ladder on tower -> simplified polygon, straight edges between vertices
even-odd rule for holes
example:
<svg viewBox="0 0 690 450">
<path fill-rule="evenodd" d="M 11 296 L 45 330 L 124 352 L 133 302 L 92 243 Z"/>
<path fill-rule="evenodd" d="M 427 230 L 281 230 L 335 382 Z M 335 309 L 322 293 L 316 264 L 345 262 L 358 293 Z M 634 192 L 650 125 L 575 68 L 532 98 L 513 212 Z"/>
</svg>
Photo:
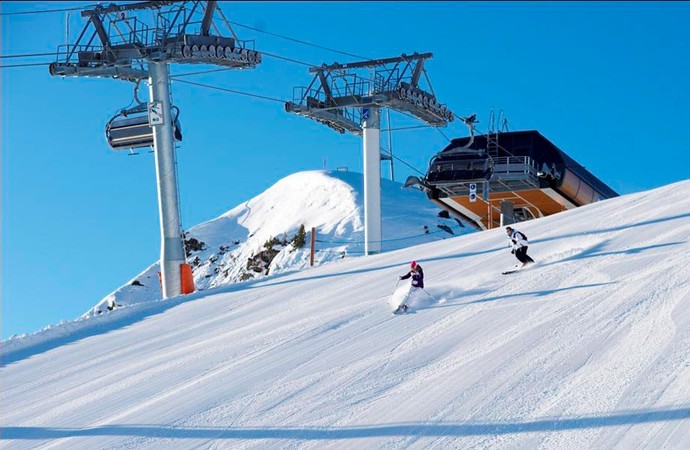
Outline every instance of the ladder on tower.
<svg viewBox="0 0 690 450">
<path fill-rule="evenodd" d="M 489 128 L 486 137 L 487 141 L 486 148 L 487 153 L 490 157 L 494 158 L 498 157 L 499 139 L 499 131 L 495 124 L 495 117 L 493 109 L 490 113 L 489 124 Z"/>
</svg>

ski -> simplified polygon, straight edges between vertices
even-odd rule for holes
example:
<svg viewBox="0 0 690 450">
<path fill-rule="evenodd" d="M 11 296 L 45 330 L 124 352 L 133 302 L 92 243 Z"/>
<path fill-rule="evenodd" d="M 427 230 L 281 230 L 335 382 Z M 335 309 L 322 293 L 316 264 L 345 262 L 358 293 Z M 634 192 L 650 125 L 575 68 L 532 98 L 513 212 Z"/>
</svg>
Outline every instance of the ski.
<svg viewBox="0 0 690 450">
<path fill-rule="evenodd" d="M 393 312 L 394 315 L 398 314 L 402 312 L 406 312 L 408 309 L 407 305 L 401 305 L 397 307 Z"/>
<path fill-rule="evenodd" d="M 524 270 L 532 266 L 532 263 L 530 263 L 525 266 L 519 267 L 503 272 L 502 271 L 502 275 L 505 275 L 514 273 L 519 271 Z"/>
</svg>

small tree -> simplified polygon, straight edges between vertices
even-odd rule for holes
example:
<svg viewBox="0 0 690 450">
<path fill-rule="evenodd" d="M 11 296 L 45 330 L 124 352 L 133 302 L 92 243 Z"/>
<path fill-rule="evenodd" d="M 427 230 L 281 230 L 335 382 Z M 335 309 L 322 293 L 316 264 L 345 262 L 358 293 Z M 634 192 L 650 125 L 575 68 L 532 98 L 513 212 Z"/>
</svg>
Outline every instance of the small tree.
<svg viewBox="0 0 690 450">
<path fill-rule="evenodd" d="M 292 240 L 292 244 L 293 248 L 297 249 L 301 248 L 305 245 L 306 241 L 306 233 L 304 224 L 301 224 L 299 229 L 297 233 Z"/>
<path fill-rule="evenodd" d="M 281 244 L 280 238 L 276 237 L 272 237 L 264 243 L 264 248 L 271 250 L 274 247 Z"/>
</svg>

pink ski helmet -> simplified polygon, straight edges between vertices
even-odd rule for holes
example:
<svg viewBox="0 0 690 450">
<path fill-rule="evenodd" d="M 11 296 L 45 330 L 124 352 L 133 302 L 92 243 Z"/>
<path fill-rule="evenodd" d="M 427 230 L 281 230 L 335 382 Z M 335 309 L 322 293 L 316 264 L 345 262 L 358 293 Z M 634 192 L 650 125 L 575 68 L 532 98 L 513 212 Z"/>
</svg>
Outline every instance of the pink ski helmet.
<svg viewBox="0 0 690 450">
<path fill-rule="evenodd" d="M 410 265 L 411 268 L 415 268 L 417 264 L 416 261 L 412 261 Z"/>
</svg>

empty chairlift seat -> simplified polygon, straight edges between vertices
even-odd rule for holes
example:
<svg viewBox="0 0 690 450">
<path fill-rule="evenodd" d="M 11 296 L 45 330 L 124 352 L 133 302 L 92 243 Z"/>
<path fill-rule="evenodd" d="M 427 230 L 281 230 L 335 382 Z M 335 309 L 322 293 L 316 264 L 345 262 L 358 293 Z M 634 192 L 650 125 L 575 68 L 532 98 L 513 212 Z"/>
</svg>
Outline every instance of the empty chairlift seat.
<svg viewBox="0 0 690 450">
<path fill-rule="evenodd" d="M 122 117 L 117 116 L 110 121 L 106 126 L 106 138 L 110 147 L 114 150 L 121 150 L 139 148 L 153 146 L 154 142 L 153 134 L 153 130 L 148 121 L 148 116 L 146 115 Z M 177 142 L 182 140 L 182 134 L 177 117 L 174 121 L 174 138 Z"/>
</svg>

